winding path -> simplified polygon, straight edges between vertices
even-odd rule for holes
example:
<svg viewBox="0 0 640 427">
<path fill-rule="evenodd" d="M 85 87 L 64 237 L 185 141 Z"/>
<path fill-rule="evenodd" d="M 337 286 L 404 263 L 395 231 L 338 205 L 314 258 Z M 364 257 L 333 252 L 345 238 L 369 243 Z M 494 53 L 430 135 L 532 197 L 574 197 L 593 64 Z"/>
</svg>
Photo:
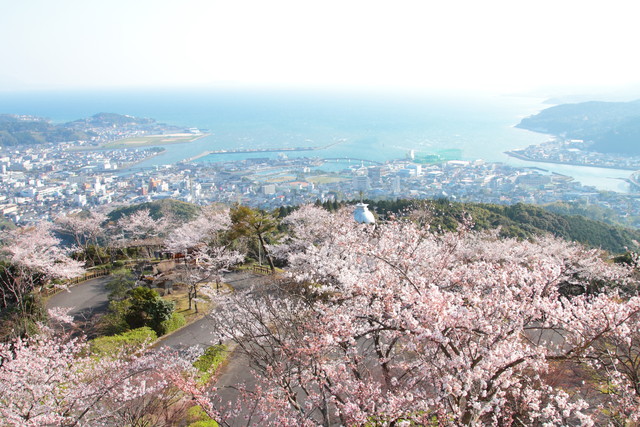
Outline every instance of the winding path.
<svg viewBox="0 0 640 427">
<path fill-rule="evenodd" d="M 108 298 L 109 293 L 104 286 L 111 280 L 110 276 L 103 277 L 92 279 L 70 288 L 66 291 L 62 291 L 52 296 L 46 303 L 46 308 L 72 308 L 68 313 L 74 317 L 76 322 L 89 322 L 93 316 L 106 312 L 109 303 Z"/>
<path fill-rule="evenodd" d="M 88 324 L 95 315 L 105 313 L 108 307 L 108 290 L 104 287 L 111 277 L 106 276 L 100 278 L 92 279 L 54 295 L 47 301 L 46 308 L 72 308 L 69 313 L 80 326 Z M 205 348 L 212 345 L 212 319 L 206 314 L 204 317 L 159 340 L 158 345 L 172 348 L 178 350 L 182 350 L 196 345 Z M 269 279 L 268 277 L 256 275 L 249 272 L 232 272 L 225 275 L 224 282 L 230 285 L 237 291 L 243 291 L 254 285 L 258 285 Z"/>
<path fill-rule="evenodd" d="M 61 292 L 51 297 L 47 303 L 47 308 L 62 307 L 66 308 L 73 307 L 70 313 L 79 325 L 88 325 L 94 315 L 105 312 L 108 306 L 108 292 L 105 288 L 105 284 L 110 280 L 110 276 L 92 279 L 70 288 L 68 292 Z M 213 322 L 211 316 L 206 316 L 160 339 L 156 345 L 160 347 L 168 347 L 178 351 L 182 351 L 194 346 L 205 348 L 213 344 L 212 339 Z M 219 389 L 219 397 L 224 401 L 235 401 L 238 397 L 238 392 L 233 386 L 240 383 L 250 384 L 254 380 L 245 357 L 237 354 L 230 357 L 228 362 L 221 370 L 216 385 Z M 248 272 L 234 272 L 225 274 L 224 281 L 238 291 L 246 290 L 252 286 L 262 284 L 272 279 L 267 276 L 261 276 Z M 244 417 L 248 415 L 244 413 L 233 420 L 229 420 L 231 425 L 248 425 Z"/>
<path fill-rule="evenodd" d="M 213 344 L 213 322 L 210 316 L 208 315 L 186 326 L 167 336 L 160 339 L 158 345 L 172 348 L 178 350 L 182 350 L 194 346 L 199 346 L 203 349 Z M 237 291 L 243 291 L 254 285 L 258 285 L 268 278 L 247 272 L 233 272 L 224 275 L 224 282 L 230 285 Z M 214 308 L 211 312 L 216 312 Z"/>
</svg>

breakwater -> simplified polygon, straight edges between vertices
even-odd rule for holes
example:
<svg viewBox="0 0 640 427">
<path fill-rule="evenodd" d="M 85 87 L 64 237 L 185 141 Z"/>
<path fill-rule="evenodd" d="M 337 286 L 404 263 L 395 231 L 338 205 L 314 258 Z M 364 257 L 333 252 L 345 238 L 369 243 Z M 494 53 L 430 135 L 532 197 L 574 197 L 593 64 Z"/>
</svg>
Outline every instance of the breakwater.
<svg viewBox="0 0 640 427">
<path fill-rule="evenodd" d="M 323 146 L 307 147 L 292 147 L 270 148 L 237 149 L 217 150 L 208 150 L 178 162 L 181 163 L 188 163 L 210 155 L 227 154 L 236 154 L 259 153 L 290 152 L 311 151 L 324 150 L 346 141 L 344 138 L 335 142 Z"/>
</svg>

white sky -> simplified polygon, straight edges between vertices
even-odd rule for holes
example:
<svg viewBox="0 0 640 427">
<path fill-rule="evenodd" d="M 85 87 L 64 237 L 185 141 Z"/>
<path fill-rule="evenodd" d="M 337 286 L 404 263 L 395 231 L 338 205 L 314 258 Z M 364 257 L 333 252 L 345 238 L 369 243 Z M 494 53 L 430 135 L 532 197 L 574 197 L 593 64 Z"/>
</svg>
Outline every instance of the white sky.
<svg viewBox="0 0 640 427">
<path fill-rule="evenodd" d="M 141 86 L 200 86 L 224 84 L 256 85 L 353 86 L 478 89 L 502 91 L 526 90 L 547 85 L 613 85 L 639 82 L 640 2 L 615 0 L 441 0 L 437 1 L 275 0 L 0 0 L 0 90 Z"/>
</svg>

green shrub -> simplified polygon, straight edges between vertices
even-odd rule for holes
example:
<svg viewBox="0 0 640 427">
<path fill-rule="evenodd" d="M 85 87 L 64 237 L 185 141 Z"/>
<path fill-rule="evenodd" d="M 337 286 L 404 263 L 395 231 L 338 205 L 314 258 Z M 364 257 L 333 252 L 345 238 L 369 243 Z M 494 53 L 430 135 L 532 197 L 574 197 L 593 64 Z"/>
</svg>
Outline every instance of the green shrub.
<svg viewBox="0 0 640 427">
<path fill-rule="evenodd" d="M 186 320 L 182 314 L 177 312 L 173 312 L 170 318 L 160 323 L 156 333 L 161 336 L 167 334 L 185 325 L 186 324 Z"/>
<path fill-rule="evenodd" d="M 212 374 L 214 374 L 220 365 L 225 361 L 228 354 L 226 345 L 221 344 L 208 347 L 205 351 L 193 364 L 196 369 L 201 372 L 199 382 L 203 384 L 207 383 Z"/>
<path fill-rule="evenodd" d="M 100 337 L 90 341 L 90 348 L 92 353 L 96 355 L 111 355 L 116 354 L 120 351 L 124 351 L 127 353 L 132 353 L 142 348 L 146 344 L 153 342 L 157 339 L 157 335 L 155 331 L 148 327 L 143 327 L 112 336 Z"/>
<path fill-rule="evenodd" d="M 135 288 L 136 284 L 135 276 L 131 273 L 130 269 L 122 268 L 112 270 L 110 280 L 105 284 L 105 288 L 110 292 L 109 296 L 109 300 L 122 300 L 127 296 L 127 292 Z"/>
<path fill-rule="evenodd" d="M 159 334 L 161 323 L 170 319 L 175 307 L 175 302 L 163 300 L 156 291 L 143 286 L 139 286 L 126 292 L 131 305 L 124 318 L 131 328 L 138 328 L 144 326 L 150 326 Z"/>
<path fill-rule="evenodd" d="M 187 412 L 187 422 L 189 423 L 187 427 L 218 427 L 218 423 L 214 420 L 208 416 L 201 406 L 192 406 Z"/>
<path fill-rule="evenodd" d="M 100 319 L 101 333 L 105 335 L 113 335 L 122 333 L 128 331 L 130 327 L 126 320 L 125 316 L 129 310 L 131 305 L 130 301 L 127 298 L 126 300 L 118 301 L 113 300 L 109 302 L 108 312 Z"/>
<path fill-rule="evenodd" d="M 215 420 L 211 419 L 212 420 L 208 420 L 198 421 L 190 424 L 186 427 L 218 427 L 219 425 Z"/>
</svg>

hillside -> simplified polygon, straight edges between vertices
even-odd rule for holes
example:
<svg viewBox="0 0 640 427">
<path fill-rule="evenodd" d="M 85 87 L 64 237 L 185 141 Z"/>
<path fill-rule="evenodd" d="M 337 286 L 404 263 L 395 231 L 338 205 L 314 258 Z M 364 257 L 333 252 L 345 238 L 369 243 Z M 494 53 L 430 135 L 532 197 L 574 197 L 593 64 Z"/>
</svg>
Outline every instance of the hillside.
<svg viewBox="0 0 640 427">
<path fill-rule="evenodd" d="M 110 212 L 108 216 L 111 221 L 116 221 L 122 217 L 144 209 L 148 209 L 150 214 L 155 220 L 164 217 L 175 218 L 181 222 L 193 220 L 199 213 L 201 208 L 196 205 L 171 199 L 161 200 L 117 208 Z"/>
<path fill-rule="evenodd" d="M 548 108 L 535 115 L 523 119 L 516 127 L 542 133 L 546 133 L 570 139 L 580 139 L 593 142 L 591 150 L 604 153 L 620 153 L 634 155 L 640 155 L 640 100 L 629 102 L 605 102 L 595 101 L 572 104 L 564 104 Z"/>
<path fill-rule="evenodd" d="M 430 200 L 403 200 L 364 201 L 378 216 L 384 218 L 392 214 L 400 215 L 417 207 L 426 207 L 430 212 L 430 224 L 432 230 L 454 231 L 465 215 L 471 216 L 476 230 L 487 230 L 500 228 L 500 235 L 504 237 L 514 237 L 526 239 L 548 233 L 566 240 L 578 242 L 590 247 L 599 248 L 615 253 L 623 253 L 628 249 L 639 250 L 640 231 L 593 220 L 580 215 L 570 215 L 553 212 L 541 207 L 526 204 L 504 205 L 452 202 L 446 199 Z M 164 217 L 175 218 L 180 222 L 193 220 L 202 209 L 196 205 L 171 199 L 164 199 L 156 201 L 118 208 L 109 213 L 109 220 L 116 221 L 122 217 L 143 209 L 149 209 L 151 215 L 155 220 Z M 335 203 L 328 202 L 322 205 L 327 209 L 332 211 L 342 206 L 355 205 L 355 201 Z M 284 217 L 295 208 L 282 208 L 275 211 L 276 217 Z"/>
<path fill-rule="evenodd" d="M 92 132 L 81 129 L 74 129 L 61 125 L 56 125 L 51 123 L 47 120 L 42 118 L 31 116 L 22 116 L 6 114 L 0 114 L 0 146 L 29 145 L 47 143 L 55 143 L 80 140 L 87 140 L 96 135 Z"/>
<path fill-rule="evenodd" d="M 34 144 L 68 142 L 75 141 L 85 141 L 99 136 L 108 140 L 123 139 L 123 133 L 143 132 L 149 134 L 162 134 L 168 132 L 181 132 L 184 128 L 156 122 L 154 119 L 102 112 L 89 117 L 62 124 L 54 124 L 45 118 L 24 115 L 0 114 L 0 146 L 30 145 Z"/>
<path fill-rule="evenodd" d="M 474 203 L 458 203 L 443 199 L 423 202 L 432 210 L 431 229 L 454 230 L 465 214 L 472 216 L 475 230 L 501 229 L 500 234 L 505 237 L 516 237 L 526 239 L 534 236 L 548 233 L 566 240 L 578 242 L 590 247 L 599 248 L 615 253 L 622 253 L 629 249 L 639 250 L 637 242 L 640 241 L 640 231 L 607 224 L 577 215 L 564 215 L 548 211 L 541 207 L 523 204 L 509 205 L 501 205 Z M 401 200 L 397 201 L 366 201 L 380 215 L 404 212 L 418 202 L 410 200 Z"/>
</svg>

